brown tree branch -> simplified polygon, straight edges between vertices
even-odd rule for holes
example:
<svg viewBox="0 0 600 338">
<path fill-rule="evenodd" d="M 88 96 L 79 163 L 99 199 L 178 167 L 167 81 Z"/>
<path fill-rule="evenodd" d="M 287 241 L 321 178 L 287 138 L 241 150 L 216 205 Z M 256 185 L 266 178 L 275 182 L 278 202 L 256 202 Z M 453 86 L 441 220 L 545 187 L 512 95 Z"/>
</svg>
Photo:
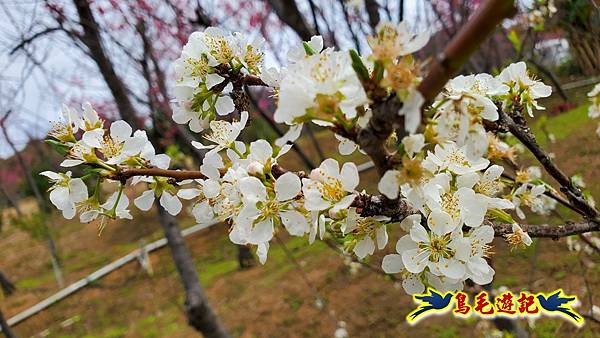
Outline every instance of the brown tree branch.
<svg viewBox="0 0 600 338">
<path fill-rule="evenodd" d="M 49 27 L 45 29 L 35 33 L 26 38 L 24 38 L 14 47 L 10 50 L 8 54 L 12 55 L 22 48 L 24 48 L 38 38 L 46 35 L 56 31 L 63 30 L 63 28 L 61 27 Z"/>
<path fill-rule="evenodd" d="M 298 34 L 303 41 L 309 41 L 316 32 L 306 21 L 296 4 L 295 0 L 268 0 L 268 2 L 280 20 L 286 24 Z"/>
<path fill-rule="evenodd" d="M 528 148 L 544 168 L 548 174 L 554 178 L 561 186 L 560 190 L 566 195 L 569 200 L 575 207 L 583 212 L 586 217 L 597 221 L 598 216 L 598 212 L 586 201 L 581 192 L 560 169 L 543 149 L 538 144 L 535 137 L 523 118 L 519 117 L 517 122 L 508 114 L 499 109 L 500 118 L 498 123 L 510 131 L 524 146 Z"/>
<path fill-rule="evenodd" d="M 521 224 L 521 228 L 531 237 L 549 238 L 556 239 L 573 235 L 596 231 L 600 231 L 600 224 L 592 221 L 582 221 L 584 222 L 573 223 L 569 223 L 562 225 L 553 225 L 539 224 L 535 225 Z M 512 234 L 512 225 L 506 224 L 495 223 L 490 225 L 494 228 L 495 236 L 503 236 Z"/>
<path fill-rule="evenodd" d="M 79 16 L 79 21 L 83 29 L 83 34 L 79 36 L 70 36 L 78 39 L 88 48 L 89 54 L 96 63 L 115 100 L 115 102 L 122 118 L 131 125 L 141 129 L 142 125 L 136 116 L 136 112 L 128 96 L 128 91 L 120 77 L 116 73 L 112 63 L 105 51 L 101 39 L 99 26 L 93 14 L 89 1 L 85 0 L 73 0 Z"/>
<path fill-rule="evenodd" d="M 369 20 L 369 24 L 374 32 L 375 32 L 376 28 L 380 21 L 379 9 L 380 7 L 377 1 L 375 0 L 365 0 L 364 5 L 365 3 L 365 8 L 368 15 Z"/>
<path fill-rule="evenodd" d="M 147 176 L 166 177 L 174 179 L 176 181 L 180 181 L 190 179 L 206 179 L 207 177 L 199 171 L 187 171 L 167 169 L 152 168 L 142 169 L 132 168 L 115 172 L 108 177 L 109 179 L 123 182 L 130 178 L 137 176 Z"/>
<path fill-rule="evenodd" d="M 382 195 L 372 195 L 364 193 L 359 193 L 355 199 L 352 205 L 362 217 L 366 217 L 380 215 L 390 217 L 392 221 L 399 221 L 410 215 L 419 213 L 419 211 L 411 207 L 407 200 L 401 199 L 391 200 Z M 521 228 L 528 233 L 530 237 L 558 238 L 573 235 L 596 231 L 600 231 L 600 223 L 593 221 L 585 221 L 576 223 L 569 223 L 562 225 L 533 225 L 521 224 Z M 108 178 L 119 180 L 124 180 L 136 176 L 156 176 L 173 178 L 177 181 L 188 179 L 203 179 L 207 178 L 199 171 L 190 171 L 168 170 L 153 168 L 146 169 L 125 169 Z M 495 236 L 501 237 L 512 233 L 512 224 L 507 224 L 488 222 L 494 228 Z M 278 165 L 274 165 L 271 170 L 274 176 L 278 177 L 288 171 Z M 295 173 L 301 177 L 307 177 L 306 173 L 300 172 Z"/>
</svg>

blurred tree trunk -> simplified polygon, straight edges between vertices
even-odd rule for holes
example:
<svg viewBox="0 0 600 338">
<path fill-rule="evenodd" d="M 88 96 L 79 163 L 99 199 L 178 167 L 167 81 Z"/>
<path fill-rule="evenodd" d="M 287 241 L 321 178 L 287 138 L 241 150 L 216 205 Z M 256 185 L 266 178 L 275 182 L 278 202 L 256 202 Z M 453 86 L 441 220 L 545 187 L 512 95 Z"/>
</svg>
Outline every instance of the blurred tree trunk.
<svg viewBox="0 0 600 338">
<path fill-rule="evenodd" d="M 175 218 L 169 214 L 157 203 L 157 207 L 161 225 L 165 233 L 170 251 L 185 291 L 185 303 L 188 320 L 189 325 L 193 327 L 200 332 L 207 338 L 219 338 L 230 337 L 210 306 L 204 291 L 200 284 L 195 268 L 194 261 L 186 245 Z"/>
<path fill-rule="evenodd" d="M 13 283 L 0 271 L 0 287 L 2 291 L 5 296 L 11 295 L 15 290 L 15 287 Z"/>
<path fill-rule="evenodd" d="M 583 74 L 589 76 L 596 76 L 600 74 L 600 29 L 597 33 L 591 32 L 581 32 L 572 30 L 567 33 L 567 38 L 572 49 L 574 58 Z"/>
<path fill-rule="evenodd" d="M 296 32 L 300 36 L 303 41 L 309 41 L 316 33 L 315 29 L 308 24 L 296 4 L 295 0 L 268 0 L 268 2 L 280 20 L 286 24 Z"/>
<path fill-rule="evenodd" d="M 577 64 L 584 75 L 591 76 L 597 76 L 600 72 L 600 9 L 597 0 L 560 0 L 555 4 L 558 10 L 556 14 L 556 24 L 565 32 L 574 60 Z"/>
<path fill-rule="evenodd" d="M 240 269 L 246 269 L 254 266 L 255 262 L 254 255 L 253 257 L 252 253 L 248 247 L 244 245 L 237 245 L 238 249 L 238 261 Z"/>
<path fill-rule="evenodd" d="M 88 0 L 73 0 L 79 16 L 79 22 L 83 29 L 83 34 L 71 37 L 82 42 L 89 49 L 89 55 L 93 58 L 110 90 L 122 118 L 124 120 L 134 127 L 143 128 L 136 117 L 136 112 L 129 98 L 126 87 L 117 74 L 111 61 L 108 57 L 103 47 L 98 24 L 93 14 Z"/>
<path fill-rule="evenodd" d="M 15 287 L 10 280 L 8 280 L 4 274 L 0 270 L 0 287 L 4 295 L 7 296 L 11 295 L 15 291 Z M 10 338 L 17 338 L 16 334 L 12 330 L 8 324 L 0 308 L 0 328 L 5 337 Z"/>
<path fill-rule="evenodd" d="M 2 330 L 2 332 L 6 338 L 17 338 L 17 335 L 12 331 L 5 318 L 0 308 L 0 327 Z"/>
<path fill-rule="evenodd" d="M 14 209 L 16 214 L 17 214 L 17 217 L 21 217 L 22 213 L 17 200 L 12 195 L 7 192 L 5 187 L 0 181 L 0 193 L 5 196 L 6 200 L 7 200 L 9 205 Z"/>
</svg>

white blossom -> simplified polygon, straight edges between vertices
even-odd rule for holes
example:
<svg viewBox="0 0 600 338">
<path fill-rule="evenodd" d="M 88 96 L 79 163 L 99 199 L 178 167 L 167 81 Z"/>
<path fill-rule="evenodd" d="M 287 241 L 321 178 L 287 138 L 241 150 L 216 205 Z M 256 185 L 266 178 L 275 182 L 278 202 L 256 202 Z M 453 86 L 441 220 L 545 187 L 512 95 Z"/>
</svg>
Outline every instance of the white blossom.
<svg viewBox="0 0 600 338">
<path fill-rule="evenodd" d="M 348 53 L 334 51 L 329 48 L 318 54 L 307 56 L 290 65 L 283 73 L 279 93 L 279 103 L 274 115 L 275 122 L 290 124 L 303 123 L 305 118 L 320 123 L 326 123 L 335 116 L 338 109 L 350 120 L 357 115 L 356 107 L 361 106 L 367 103 L 367 98 L 363 88 L 352 66 Z"/>
<path fill-rule="evenodd" d="M 352 250 L 360 260 L 369 255 L 373 255 L 376 245 L 379 250 L 384 249 L 388 241 L 388 235 L 386 229 L 386 223 L 391 218 L 384 216 L 366 217 L 362 217 L 356 213 L 356 208 L 350 208 L 345 223 L 342 228 L 343 234 L 353 233 L 357 240 L 357 242 Z"/>
<path fill-rule="evenodd" d="M 267 242 L 272 238 L 275 225 L 282 224 L 291 235 L 300 236 L 308 231 L 308 221 L 306 216 L 294 209 L 293 205 L 294 199 L 301 191 L 301 185 L 300 178 L 295 174 L 288 172 L 279 177 L 275 182 L 273 192 L 268 192 L 262 182 L 257 177 L 249 177 L 243 178 L 240 182 L 240 187 L 244 200 L 244 205 L 238 216 L 236 217 L 234 226 L 243 229 L 247 234 L 247 242 L 251 244 L 257 244 Z"/>
<path fill-rule="evenodd" d="M 460 175 L 485 169 L 489 165 L 489 160 L 482 158 L 469 158 L 464 147 L 458 148 L 455 143 L 446 143 L 442 145 L 436 145 L 435 148 L 434 153 L 429 152 L 426 161 L 428 160 L 437 166 L 437 170 L 440 171 L 446 169 L 455 174 Z"/>
<path fill-rule="evenodd" d="M 591 103 L 588 109 L 588 115 L 590 119 L 594 119 L 600 117 L 600 83 L 599 83 L 594 86 L 594 87 L 587 95 Z"/>
<path fill-rule="evenodd" d="M 71 219 L 76 215 L 76 204 L 85 201 L 88 197 L 88 191 L 86 186 L 82 179 L 78 178 L 72 178 L 72 174 L 70 170 L 63 174 L 50 171 L 44 171 L 39 174 L 43 176 L 46 176 L 53 185 L 50 188 L 50 192 L 49 197 L 51 202 L 55 205 L 57 209 L 61 210 L 64 218 Z"/>
<path fill-rule="evenodd" d="M 358 169 L 354 163 L 350 162 L 345 163 L 340 171 L 339 165 L 337 161 L 333 159 L 327 159 L 322 162 L 320 166 L 312 171 L 309 178 L 302 179 L 302 189 L 305 199 L 305 206 L 307 210 L 317 211 L 324 210 L 331 208 L 334 213 L 349 207 L 356 196 L 354 193 L 359 181 Z"/>
<path fill-rule="evenodd" d="M 507 235 L 506 238 L 510 245 L 514 247 L 521 246 L 529 246 L 532 244 L 532 240 L 530 236 L 524 231 L 522 229 L 517 223 L 513 223 L 515 224 L 512 224 L 512 234 Z"/>
<path fill-rule="evenodd" d="M 414 157 L 416 153 L 419 153 L 425 145 L 425 139 L 423 134 L 415 134 L 404 137 L 402 141 L 405 151 L 410 158 Z"/>
<path fill-rule="evenodd" d="M 214 153 L 232 147 L 237 138 L 246 125 L 248 118 L 248 112 L 245 111 L 241 112 L 241 117 L 240 121 L 229 122 L 221 120 L 210 121 L 210 132 L 203 137 L 214 144 L 206 145 L 196 141 L 192 141 L 192 145 L 198 149 L 210 149 L 208 153 Z"/>
<path fill-rule="evenodd" d="M 545 187 L 542 185 L 534 185 L 527 183 L 523 184 L 516 189 L 512 195 L 512 203 L 514 204 L 517 215 L 520 219 L 525 219 L 525 215 L 521 208 L 523 205 L 540 210 L 544 209 L 543 201 L 541 198 L 545 191 Z"/>
<path fill-rule="evenodd" d="M 503 69 L 496 79 L 504 85 L 498 88 L 497 94 L 504 94 L 508 95 L 508 100 L 505 100 L 505 103 L 516 97 L 519 103 L 526 107 L 529 116 L 533 117 L 532 108 L 539 110 L 546 109 L 538 105 L 536 99 L 551 96 L 552 88 L 540 81 L 537 81 L 528 74 L 527 68 L 525 62 L 514 63 Z"/>
<path fill-rule="evenodd" d="M 410 33 L 406 22 L 402 21 L 398 25 L 388 21 L 382 21 L 376 28 L 376 35 L 367 39 L 373 51 L 373 57 L 378 60 L 391 60 L 401 56 L 412 54 L 425 46 L 429 39 L 429 34 L 427 31 L 415 35 Z"/>
</svg>

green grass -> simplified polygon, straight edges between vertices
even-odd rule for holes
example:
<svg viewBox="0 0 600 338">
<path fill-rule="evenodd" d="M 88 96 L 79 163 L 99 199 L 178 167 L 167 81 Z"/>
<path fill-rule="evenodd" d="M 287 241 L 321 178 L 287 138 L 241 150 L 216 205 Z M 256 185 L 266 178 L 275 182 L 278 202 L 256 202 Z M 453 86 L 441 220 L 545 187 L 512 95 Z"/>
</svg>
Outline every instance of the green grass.
<svg viewBox="0 0 600 338">
<path fill-rule="evenodd" d="M 32 278 L 26 278 L 16 281 L 16 289 L 36 289 L 54 284 L 55 285 L 56 283 L 54 279 L 54 274 L 51 270 L 45 273 Z"/>
<path fill-rule="evenodd" d="M 541 145 L 547 145 L 548 141 L 548 137 L 547 133 L 553 134 L 557 141 L 565 139 L 583 125 L 584 125 L 590 121 L 587 113 L 589 104 L 584 104 L 571 110 L 553 117 L 547 117 L 538 112 L 540 116 L 532 125 L 532 129 L 538 140 Z"/>
<path fill-rule="evenodd" d="M 216 278 L 238 270 L 239 266 L 237 260 L 227 260 L 208 264 L 203 264 L 203 262 L 199 262 L 198 267 L 199 271 L 199 275 L 201 283 L 205 287 L 210 285 L 212 281 Z"/>
</svg>

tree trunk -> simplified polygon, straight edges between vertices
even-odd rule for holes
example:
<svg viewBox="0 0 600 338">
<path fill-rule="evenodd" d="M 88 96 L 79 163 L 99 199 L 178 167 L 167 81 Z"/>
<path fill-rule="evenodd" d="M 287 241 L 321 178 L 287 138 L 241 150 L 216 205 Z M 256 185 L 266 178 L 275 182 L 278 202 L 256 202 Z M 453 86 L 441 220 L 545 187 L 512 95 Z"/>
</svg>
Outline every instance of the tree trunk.
<svg viewBox="0 0 600 338">
<path fill-rule="evenodd" d="M 298 34 L 303 41 L 309 41 L 316 33 L 315 29 L 308 24 L 296 4 L 295 0 L 268 0 L 268 2 L 280 20 L 286 24 Z"/>
<path fill-rule="evenodd" d="M 209 304 L 203 289 L 200 284 L 191 254 L 186 245 L 175 218 L 166 212 L 161 206 L 157 204 L 160 223 L 165 233 L 174 263 L 178 272 L 185 291 L 185 300 L 186 314 L 190 325 L 200 332 L 207 338 L 221 338 L 230 337 Z"/>
<path fill-rule="evenodd" d="M 12 331 L 10 327 L 6 321 L 2 312 L 0 308 L 0 327 L 2 330 L 2 332 L 6 338 L 17 338 L 17 335 Z"/>
<path fill-rule="evenodd" d="M 0 270 L 0 288 L 5 296 L 9 296 L 14 292 L 15 288 L 11 281 L 6 278 L 4 274 Z M 0 308 L 0 328 L 4 334 L 8 338 L 16 338 L 17 336 L 12 331 L 10 327 L 6 321 L 2 312 Z"/>
<path fill-rule="evenodd" d="M 79 17 L 79 21 L 83 29 L 83 34 L 77 38 L 89 49 L 89 53 L 97 65 L 113 97 L 122 118 L 124 120 L 132 126 L 140 128 L 142 127 L 137 118 L 133 105 L 129 99 L 127 90 L 123 82 L 117 74 L 111 61 L 106 54 L 103 46 L 97 21 L 94 16 L 91 9 L 89 0 L 73 0 L 74 4 L 77 10 Z"/>
<path fill-rule="evenodd" d="M 3 184 L 0 183 L 0 193 L 2 193 L 5 197 L 8 202 L 9 205 L 14 209 L 16 214 L 17 214 L 17 218 L 22 216 L 22 212 L 20 208 L 17 200 L 7 192 Z"/>
<path fill-rule="evenodd" d="M 568 32 L 567 36 L 570 48 L 572 49 L 574 58 L 584 75 L 593 76 L 600 74 L 600 38 L 596 35 L 594 33 L 580 32 L 573 30 Z"/>
<path fill-rule="evenodd" d="M 15 287 L 13 283 L 0 271 L 0 288 L 6 297 L 10 295 L 15 291 Z"/>
<path fill-rule="evenodd" d="M 253 257 L 252 253 L 248 247 L 244 245 L 236 245 L 238 249 L 238 261 L 240 269 L 246 269 L 250 268 L 254 266 L 255 262 L 254 255 Z"/>
<path fill-rule="evenodd" d="M 29 166 L 16 147 L 9 136 L 7 132 L 6 127 L 4 123 L 10 112 L 5 116 L 0 126 L 2 130 L 5 139 L 7 143 L 13 152 L 22 171 L 24 176 L 36 199 L 41 212 L 47 212 L 47 206 L 43 197 L 37 185 L 34 180 Z"/>
</svg>

